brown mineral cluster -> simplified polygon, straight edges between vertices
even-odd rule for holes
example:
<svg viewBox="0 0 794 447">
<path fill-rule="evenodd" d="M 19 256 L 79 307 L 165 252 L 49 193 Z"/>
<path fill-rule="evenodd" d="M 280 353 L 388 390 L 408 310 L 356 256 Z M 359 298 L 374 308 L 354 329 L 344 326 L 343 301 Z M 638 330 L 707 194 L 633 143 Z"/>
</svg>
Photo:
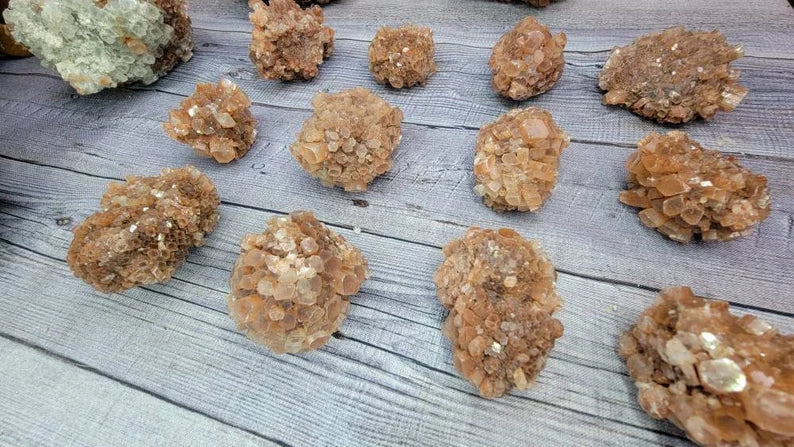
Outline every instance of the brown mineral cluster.
<svg viewBox="0 0 794 447">
<path fill-rule="evenodd" d="M 253 26 L 250 57 L 262 77 L 266 79 L 292 80 L 296 78 L 311 79 L 318 75 L 319 66 L 333 52 L 334 32 L 330 27 L 324 26 L 322 9 L 317 5 L 303 10 L 294 0 L 271 0 L 269 6 L 260 0 L 249 0 L 249 5 L 254 11 L 249 15 Z"/>
<path fill-rule="evenodd" d="M 690 139 L 686 133 L 674 131 L 664 135 L 653 132 L 638 143 L 639 149 L 629 157 L 626 167 L 629 172 L 628 189 L 621 192 L 619 198 L 624 204 L 644 209 L 638 213 L 643 225 L 656 229 L 674 240 L 687 243 L 697 234 L 704 240 L 729 240 L 752 233 L 754 226 L 765 219 L 770 214 L 770 199 L 766 177 L 742 167 L 734 157 L 724 155 L 717 151 L 703 148 L 699 143 Z"/>
<path fill-rule="evenodd" d="M 628 46 L 613 49 L 600 75 L 599 87 L 606 92 L 603 97 L 604 104 L 626 106 L 636 114 L 662 122 L 675 123 L 687 122 L 698 116 L 709 120 L 719 111 L 730 111 L 735 109 L 747 93 L 747 88 L 738 84 L 739 71 L 731 68 L 730 63 L 744 55 L 741 46 L 730 46 L 720 31 L 704 32 L 686 31 L 680 27 L 666 29 L 661 33 L 642 36 Z"/>
<path fill-rule="evenodd" d="M 378 30 L 369 48 L 370 70 L 373 74 L 377 82 L 387 84 L 395 88 L 411 87 L 418 84 L 423 86 L 427 78 L 436 72 L 437 67 L 434 60 L 435 48 L 431 28 L 407 25 L 396 28 L 383 27 Z"/>
<path fill-rule="evenodd" d="M 173 139 L 191 145 L 197 154 L 212 158 L 221 163 L 226 163 L 244 156 L 252 145 L 257 134 L 256 122 L 250 110 L 251 103 L 247 95 L 234 83 L 226 79 L 221 79 L 217 85 L 206 83 L 197 84 L 194 93 L 180 103 L 180 108 L 173 110 L 169 113 L 169 121 L 163 124 L 164 131 Z"/>
<path fill-rule="evenodd" d="M 525 109 L 515 109 L 499 117 L 496 121 L 481 128 L 477 140 L 474 159 L 475 193 L 483 198 L 486 205 L 498 211 L 516 210 L 521 211 L 536 211 L 549 196 L 556 182 L 559 159 L 562 152 L 569 144 L 570 137 L 556 125 L 550 113 L 542 109 L 530 107 Z"/>
<path fill-rule="evenodd" d="M 271 219 L 262 235 L 250 234 L 243 238 L 241 254 L 234 267 L 230 280 L 231 292 L 227 298 L 230 314 L 239 329 L 245 331 L 248 337 L 277 353 L 292 353 L 316 349 L 324 345 L 345 319 L 350 297 L 358 292 L 362 283 L 369 274 L 367 262 L 357 248 L 316 219 L 311 212 L 302 211 Z"/>
<path fill-rule="evenodd" d="M 164 169 L 159 176 L 150 177 L 128 176 L 125 183 L 110 183 L 101 201 L 102 211 L 92 215 L 74 229 L 74 238 L 68 251 L 67 262 L 76 276 L 102 292 L 118 292 L 140 285 L 167 281 L 184 261 L 191 247 L 202 245 L 206 235 L 214 229 L 218 220 L 219 197 L 211 180 L 191 165 L 180 169 Z"/>
<path fill-rule="evenodd" d="M 515 386 L 522 391 L 533 384 L 555 342 L 563 333 L 563 325 L 551 316 L 562 304 L 562 300 L 555 289 L 556 271 L 537 241 L 527 240 L 511 229 L 489 230 L 471 227 L 462 239 L 452 241 L 442 249 L 445 258 L 434 277 L 440 302 L 451 312 L 443 325 L 443 332 L 451 340 L 453 351 L 453 363 L 463 376 L 476 386 L 483 397 L 490 398 L 502 396 Z"/>
<path fill-rule="evenodd" d="M 358 87 L 333 94 L 320 93 L 313 98 L 314 113 L 304 124 L 294 143 L 290 147 L 291 154 L 309 174 L 320 179 L 325 186 L 341 186 L 347 191 L 364 191 L 373 179 L 389 170 L 392 164 L 391 155 L 401 140 L 401 124 L 403 117 L 401 110 L 364 88 Z"/>
<path fill-rule="evenodd" d="M 739 317 L 732 315 L 726 302 L 705 299 L 695 296 L 688 287 L 672 287 L 662 291 L 653 305 L 641 314 L 637 324 L 620 337 L 620 355 L 625 358 L 629 372 L 638 389 L 638 400 L 645 412 L 655 419 L 668 419 L 685 431 L 688 437 L 700 445 L 717 447 L 740 446 L 786 447 L 794 445 L 794 335 L 782 335 L 769 324 L 751 315 Z"/>
<path fill-rule="evenodd" d="M 510 31 L 501 37 L 494 47 L 489 63 L 493 73 L 492 86 L 496 92 L 511 99 L 521 101 L 548 91 L 554 86 L 562 74 L 564 67 L 563 51 L 567 41 L 565 33 L 560 33 L 553 36 L 547 27 L 538 22 L 534 17 L 529 16 L 522 20 Z"/>
</svg>

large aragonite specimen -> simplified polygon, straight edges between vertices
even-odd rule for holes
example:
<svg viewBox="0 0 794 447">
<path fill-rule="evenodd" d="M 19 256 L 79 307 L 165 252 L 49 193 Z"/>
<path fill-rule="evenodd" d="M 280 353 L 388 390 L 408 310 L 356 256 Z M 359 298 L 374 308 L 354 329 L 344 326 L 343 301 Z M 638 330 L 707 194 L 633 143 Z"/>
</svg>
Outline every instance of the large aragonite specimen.
<svg viewBox="0 0 794 447">
<path fill-rule="evenodd" d="M 41 60 L 42 65 L 55 70 L 81 94 L 93 94 L 103 89 L 136 82 L 150 84 L 171 70 L 179 62 L 192 58 L 192 33 L 185 0 L 104 0 L 99 2 L 92 0 L 12 0 L 4 15 L 14 38 L 25 46 Z"/>
<path fill-rule="evenodd" d="M 687 31 L 680 27 L 675 27 L 656 34 L 642 36 L 629 45 L 613 49 L 599 77 L 599 87 L 604 90 L 603 103 L 609 105 L 622 105 L 638 115 L 666 123 L 683 123 L 698 117 L 710 119 L 719 111 L 733 111 L 749 91 L 739 83 L 739 71 L 730 67 L 731 62 L 744 56 L 742 47 L 728 44 L 721 32 Z"/>
<path fill-rule="evenodd" d="M 287 216 L 271 218 L 263 234 L 249 234 L 242 239 L 242 251 L 233 269 L 230 281 L 231 291 L 227 299 L 230 314 L 239 328 L 250 338 L 277 353 L 292 353 L 316 349 L 324 345 L 345 319 L 351 296 L 356 294 L 369 273 L 367 263 L 360 250 L 317 220 L 311 212 L 292 212 Z"/>
<path fill-rule="evenodd" d="M 434 276 L 439 300 L 450 312 L 443 326 L 443 332 L 452 342 L 453 362 L 457 370 L 477 388 L 483 397 L 490 398 L 502 396 L 515 387 L 523 391 L 533 384 L 555 342 L 563 333 L 563 324 L 551 315 L 562 306 L 562 299 L 555 289 L 556 271 L 537 241 L 527 240 L 511 229 L 489 230 L 471 227 L 462 238 L 452 241 L 443 248 L 444 260 Z"/>
<path fill-rule="evenodd" d="M 643 209 L 638 213 L 643 225 L 656 229 L 674 240 L 685 243 L 698 236 L 705 240 L 727 241 L 752 233 L 755 225 L 767 218 L 770 212 L 770 197 L 766 177 L 742 167 L 734 157 L 704 148 L 685 133 L 676 130 L 664 135 L 653 132 L 638 143 L 638 150 L 631 155 L 625 164 L 628 171 L 628 189 L 621 192 L 619 198 L 623 204 Z"/>
<path fill-rule="evenodd" d="M 269 6 L 260 0 L 249 0 L 249 5 L 253 10 L 249 17 L 253 27 L 249 57 L 263 78 L 289 81 L 297 78 L 309 80 L 318 75 L 319 67 L 332 53 L 334 44 L 334 32 L 330 27 L 324 26 L 322 9 L 317 5 L 303 10 L 294 0 L 271 0 Z"/>
<path fill-rule="evenodd" d="M 553 36 L 548 28 L 537 21 L 534 17 L 528 16 L 517 24 L 513 29 L 501 37 L 493 49 L 489 64 L 493 74 L 492 81 L 493 89 L 502 96 L 519 101 L 544 93 L 553 87 L 562 75 L 564 67 L 564 57 L 563 52 L 567 39 L 563 32 Z"/>
<path fill-rule="evenodd" d="M 208 83 L 197 83 L 194 93 L 180 103 L 180 107 L 169 112 L 169 121 L 163 124 L 164 131 L 174 140 L 190 145 L 198 155 L 213 158 L 220 163 L 227 163 L 243 157 L 254 143 L 257 133 L 256 127 L 257 123 L 250 110 L 251 102 L 245 92 L 234 83 L 224 78 L 215 85 Z"/>
<path fill-rule="evenodd" d="M 712 447 L 749 446 L 784 447 L 794 445 L 794 335 L 782 335 L 769 324 L 751 315 L 737 316 L 731 314 L 728 302 L 705 299 L 695 296 L 688 287 L 672 287 L 661 291 L 654 304 L 641 314 L 636 324 L 621 336 L 619 350 L 637 387 L 639 404 L 654 419 L 667 419 L 685 431 L 688 437 L 699 445 Z"/>
<path fill-rule="evenodd" d="M 118 292 L 140 285 L 167 281 L 184 261 L 190 248 L 202 245 L 206 235 L 215 229 L 218 219 L 219 197 L 211 180 L 191 165 L 180 169 L 164 169 L 160 175 L 152 177 L 128 176 L 125 183 L 110 183 L 101 201 L 102 211 L 92 215 L 74 229 L 74 237 L 68 251 L 67 262 L 76 276 L 102 292 Z"/>
<path fill-rule="evenodd" d="M 332 94 L 320 93 L 313 98 L 314 113 L 304 124 L 296 140 L 290 147 L 291 153 L 303 169 L 329 187 L 339 186 L 348 191 L 364 191 L 372 180 L 388 171 L 392 165 L 392 153 L 400 142 L 403 115 L 401 110 L 365 88 L 359 87 Z"/>
<path fill-rule="evenodd" d="M 550 195 L 556 183 L 559 160 L 562 152 L 569 144 L 570 138 L 562 129 L 557 126 L 549 112 L 538 108 L 531 107 L 524 109 L 515 109 L 501 116 L 495 121 L 481 128 L 477 138 L 474 161 L 475 193 L 483 198 L 486 205 L 498 211 L 516 210 L 521 211 L 536 211 Z"/>
<path fill-rule="evenodd" d="M 435 47 L 431 28 L 410 25 L 406 25 L 396 28 L 382 27 L 376 33 L 369 48 L 369 63 L 370 69 L 377 82 L 389 85 L 394 88 L 409 88 L 416 85 L 424 85 L 427 78 L 436 72 L 437 68 L 434 59 Z"/>
</svg>

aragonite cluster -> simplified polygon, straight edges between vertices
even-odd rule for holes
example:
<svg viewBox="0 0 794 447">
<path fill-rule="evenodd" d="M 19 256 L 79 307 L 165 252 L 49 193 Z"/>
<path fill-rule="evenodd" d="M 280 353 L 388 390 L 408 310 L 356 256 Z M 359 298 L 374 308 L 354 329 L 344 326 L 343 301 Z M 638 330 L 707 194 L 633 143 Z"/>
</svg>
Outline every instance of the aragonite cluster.
<svg viewBox="0 0 794 447">
<path fill-rule="evenodd" d="M 435 49 L 432 30 L 430 28 L 411 25 L 407 25 L 396 28 L 382 27 L 376 33 L 369 48 L 369 63 L 370 69 L 377 82 L 387 84 L 394 88 L 407 88 L 417 85 L 424 85 L 428 77 L 435 73 L 437 69 L 434 59 Z"/>
<path fill-rule="evenodd" d="M 0 55 L 5 55 L 15 57 L 24 57 L 31 56 L 30 52 L 13 38 L 9 29 L 4 20 L 3 13 L 8 8 L 8 0 L 0 0 Z"/>
<path fill-rule="evenodd" d="M 536 211 L 550 195 L 556 183 L 559 160 L 562 152 L 569 144 L 570 138 L 562 129 L 557 126 L 549 112 L 538 108 L 531 107 L 524 109 L 515 109 L 501 116 L 495 121 L 481 128 L 477 138 L 474 161 L 475 193 L 483 198 L 486 205 L 498 211 L 516 210 L 521 211 Z"/>
<path fill-rule="evenodd" d="M 750 446 L 784 447 L 794 445 L 794 335 L 782 335 L 769 324 L 751 315 L 735 316 L 731 314 L 728 303 L 696 297 L 688 287 L 672 287 L 662 291 L 653 305 L 641 314 L 636 325 L 623 334 L 620 340 L 620 355 L 625 358 L 628 370 L 638 389 L 638 399 L 642 408 L 654 419 L 667 419 L 685 431 L 688 437 L 700 445 L 713 447 Z"/>
<path fill-rule="evenodd" d="M 562 300 L 555 289 L 556 271 L 537 241 L 527 240 L 511 229 L 490 230 L 471 227 L 462 238 L 452 241 L 443 248 L 444 260 L 434 277 L 440 302 L 451 312 L 443 325 L 443 331 L 452 343 L 454 367 L 477 388 L 483 397 L 490 398 L 502 396 L 515 387 L 522 390 L 533 384 L 555 342 L 563 333 L 563 325 L 551 315 L 562 305 Z"/>
<path fill-rule="evenodd" d="M 638 150 L 631 155 L 626 164 L 628 172 L 628 189 L 621 192 L 619 198 L 624 204 L 643 209 L 638 213 L 643 225 L 656 229 L 674 240 L 685 243 L 698 236 L 705 240 L 729 240 L 752 233 L 754 226 L 766 218 L 770 212 L 770 197 L 766 177 L 742 167 L 734 157 L 724 155 L 717 151 L 704 148 L 685 133 L 674 131 L 664 135 L 653 132 L 638 143 Z"/>
<path fill-rule="evenodd" d="M 193 94 L 181 102 L 180 107 L 171 111 L 167 122 L 163 124 L 164 131 L 173 139 L 191 146 L 198 155 L 213 158 L 220 163 L 228 163 L 245 155 L 253 144 L 257 134 L 256 127 L 257 123 L 250 110 L 251 102 L 245 92 L 235 84 L 224 77 L 215 85 L 208 83 L 198 83 Z"/>
<path fill-rule="evenodd" d="M 332 54 L 334 43 L 334 32 L 330 27 L 324 26 L 322 9 L 317 5 L 303 10 L 294 0 L 270 0 L 269 5 L 260 0 L 249 0 L 249 6 L 254 10 L 250 15 L 250 20 L 253 25 L 252 38 L 250 46 L 250 58 L 263 78 L 283 80 L 304 79 L 312 79 L 318 74 L 319 66 Z"/>
<path fill-rule="evenodd" d="M 552 88 L 563 74 L 564 60 L 563 52 L 567 39 L 563 32 L 553 36 L 548 28 L 539 22 L 532 16 L 528 16 L 517 24 L 513 29 L 501 37 L 493 49 L 489 64 L 493 74 L 492 83 L 493 89 L 501 95 L 514 100 L 522 101 L 545 92 Z"/>
<path fill-rule="evenodd" d="M 186 0 L 11 0 L 4 16 L 14 38 L 25 46 L 41 60 L 42 65 L 55 70 L 81 94 L 93 94 L 103 89 L 134 82 L 150 84 L 168 72 L 180 61 L 186 61 L 192 57 L 192 35 Z"/>
<path fill-rule="evenodd" d="M 231 291 L 227 299 L 230 314 L 239 329 L 245 331 L 248 337 L 277 353 L 293 353 L 320 348 L 340 326 L 345 319 L 351 296 L 358 292 L 362 283 L 369 274 L 367 262 L 357 248 L 316 219 L 312 212 L 292 212 L 287 216 L 272 218 L 263 234 L 249 234 L 242 240 L 242 251 L 233 269 L 230 281 Z"/>
<path fill-rule="evenodd" d="M 686 122 L 698 117 L 710 119 L 719 111 L 733 111 L 749 91 L 739 83 L 739 71 L 730 67 L 731 62 L 742 57 L 743 53 L 741 46 L 729 45 L 720 31 L 703 32 L 699 31 L 687 31 L 682 27 L 668 29 L 660 33 L 642 36 L 629 45 L 613 49 L 599 77 L 599 87 L 606 92 L 603 97 L 604 104 L 625 106 L 638 115 L 668 123 Z"/>
<path fill-rule="evenodd" d="M 207 234 L 214 230 L 219 218 L 218 209 L 220 200 L 212 181 L 193 166 L 177 169 L 164 169 L 160 175 L 151 177 L 128 176 L 125 183 L 111 182 L 101 200 L 102 211 L 92 215 L 74 229 L 74 237 L 68 251 L 67 262 L 76 276 L 102 292 L 118 292 L 140 285 L 167 281 L 184 261 L 190 248 L 202 245 Z"/>
<path fill-rule="evenodd" d="M 367 89 L 359 87 L 332 94 L 320 93 L 313 98 L 314 113 L 304 124 L 296 140 L 290 147 L 291 153 L 303 169 L 329 187 L 338 186 L 348 191 L 364 191 L 372 180 L 389 170 L 392 165 L 392 153 L 400 142 L 403 115 L 401 111 Z"/>
</svg>

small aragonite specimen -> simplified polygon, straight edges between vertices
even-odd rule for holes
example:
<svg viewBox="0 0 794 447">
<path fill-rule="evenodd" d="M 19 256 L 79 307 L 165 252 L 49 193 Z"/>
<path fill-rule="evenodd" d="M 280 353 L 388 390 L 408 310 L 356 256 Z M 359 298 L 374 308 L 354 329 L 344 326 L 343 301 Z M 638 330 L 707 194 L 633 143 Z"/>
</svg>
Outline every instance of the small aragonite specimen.
<svg viewBox="0 0 794 447">
<path fill-rule="evenodd" d="M 320 93 L 313 98 L 314 113 L 304 124 L 296 140 L 290 147 L 291 154 L 309 174 L 320 179 L 325 186 L 339 186 L 348 191 L 364 191 L 372 180 L 389 170 L 392 165 L 392 153 L 400 142 L 403 115 L 400 109 L 391 105 L 383 99 L 364 88 L 359 87 L 332 94 Z"/>
<path fill-rule="evenodd" d="M 241 88 L 224 77 L 215 85 L 207 83 L 197 84 L 193 94 L 181 102 L 180 107 L 169 112 L 169 121 L 163 124 L 164 131 L 172 138 L 180 142 L 191 145 L 197 154 L 213 158 L 220 163 L 228 163 L 245 155 L 253 144 L 257 134 L 256 127 L 257 123 L 250 110 L 251 101 Z"/>
<path fill-rule="evenodd" d="M 599 87 L 604 90 L 603 103 L 609 105 L 622 105 L 638 115 L 666 123 L 677 123 L 686 122 L 698 117 L 710 119 L 719 111 L 733 111 L 749 91 L 739 83 L 739 71 L 730 67 L 730 63 L 743 56 L 742 47 L 728 44 L 721 32 L 687 31 L 680 27 L 675 27 L 656 34 L 642 36 L 629 45 L 613 49 L 599 77 Z"/>
<path fill-rule="evenodd" d="M 737 316 L 731 314 L 728 302 L 705 299 L 695 296 L 689 287 L 671 287 L 661 291 L 654 304 L 641 314 L 637 323 L 621 336 L 619 351 L 638 390 L 638 400 L 645 413 L 656 419 L 667 419 L 685 431 L 688 437 L 698 444 L 711 447 L 752 446 L 784 447 L 794 445 L 794 335 L 782 335 L 768 323 L 751 315 Z"/>
<path fill-rule="evenodd" d="M 92 215 L 74 229 L 74 237 L 68 251 L 67 262 L 76 276 L 102 292 L 118 292 L 140 285 L 167 281 L 184 261 L 190 248 L 203 245 L 205 236 L 215 228 L 218 218 L 219 197 L 211 180 L 191 165 L 180 169 L 164 169 L 160 175 L 152 177 L 128 176 L 125 183 L 111 182 L 101 200 L 102 211 Z"/>
<path fill-rule="evenodd" d="M 474 161 L 475 193 L 483 198 L 486 205 L 498 211 L 516 210 L 521 211 L 536 211 L 551 194 L 556 182 L 559 159 L 563 150 L 569 145 L 570 138 L 562 129 L 557 126 L 549 112 L 538 108 L 531 107 L 524 109 L 515 109 L 501 116 L 495 121 L 481 128 L 477 138 Z"/>
<path fill-rule="evenodd" d="M 676 130 L 664 135 L 653 132 L 638 143 L 638 150 L 631 155 L 625 164 L 628 171 L 628 189 L 621 192 L 619 198 L 623 204 L 643 209 L 638 213 L 643 225 L 656 229 L 674 240 L 685 243 L 698 235 L 704 240 L 729 240 L 752 233 L 755 225 L 764 220 L 770 214 L 770 197 L 766 177 L 742 167 L 734 157 L 704 148 L 685 133 Z"/>
<path fill-rule="evenodd" d="M 434 59 L 435 47 L 431 28 L 410 25 L 406 25 L 396 28 L 382 27 L 376 33 L 369 48 L 369 63 L 370 69 L 377 82 L 387 84 L 394 88 L 409 88 L 416 85 L 424 85 L 427 78 L 436 72 L 437 68 Z"/>
<path fill-rule="evenodd" d="M 452 241 L 443 248 L 444 260 L 434 276 L 439 300 L 450 312 L 443 326 L 443 332 L 451 340 L 454 367 L 475 386 L 483 397 L 490 398 L 502 396 L 515 387 L 522 390 L 531 386 L 545 365 L 547 356 L 563 332 L 563 324 L 551 315 L 562 306 L 562 299 L 555 289 L 556 271 L 537 241 L 527 240 L 514 231 L 506 228 L 490 230 L 471 227 L 462 238 Z"/>
<path fill-rule="evenodd" d="M 243 237 L 241 253 L 233 269 L 230 281 L 231 291 L 227 299 L 230 314 L 239 329 L 245 332 L 248 337 L 277 353 L 292 353 L 316 349 L 324 345 L 345 319 L 351 296 L 356 294 L 369 273 L 367 262 L 358 249 L 315 218 L 311 212 L 301 211 L 291 213 L 287 216 L 271 218 L 263 234 L 250 234 Z"/>
</svg>

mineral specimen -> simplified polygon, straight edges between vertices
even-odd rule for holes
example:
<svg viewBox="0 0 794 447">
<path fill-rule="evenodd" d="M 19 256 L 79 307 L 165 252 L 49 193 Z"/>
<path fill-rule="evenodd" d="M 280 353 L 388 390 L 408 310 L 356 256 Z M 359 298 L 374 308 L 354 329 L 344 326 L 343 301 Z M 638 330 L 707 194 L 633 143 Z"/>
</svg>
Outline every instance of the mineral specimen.
<svg viewBox="0 0 794 447">
<path fill-rule="evenodd" d="M 192 57 L 192 34 L 185 0 L 12 0 L 4 15 L 14 38 L 27 47 L 39 58 L 44 66 L 55 70 L 81 94 L 95 93 L 103 89 L 133 82 L 152 83 L 172 69 L 180 61 L 186 61 Z"/>
<path fill-rule="evenodd" d="M 501 37 L 494 47 L 489 65 L 493 73 L 492 86 L 496 92 L 511 99 L 521 101 L 548 91 L 556 84 L 562 74 L 564 66 L 563 51 L 567 41 L 565 33 L 560 33 L 553 36 L 547 27 L 538 22 L 534 17 L 529 16 L 522 20 L 510 31 Z"/>
<path fill-rule="evenodd" d="M 515 386 L 522 391 L 533 384 L 555 342 L 563 333 L 563 325 L 551 316 L 563 303 L 555 289 L 556 271 L 537 241 L 527 240 L 511 229 L 489 230 L 471 227 L 462 239 L 451 241 L 443 250 L 445 259 L 435 274 L 435 281 L 440 302 L 451 312 L 443 325 L 443 332 L 452 342 L 454 366 L 477 388 L 483 397 L 490 398 L 502 396 Z"/>
<path fill-rule="evenodd" d="M 383 27 L 378 30 L 369 48 L 370 70 L 373 74 L 377 82 L 387 84 L 395 88 L 411 87 L 418 84 L 424 85 L 427 78 L 435 72 L 437 68 L 434 59 L 435 50 L 431 28 L 407 25 L 396 28 Z"/>
<path fill-rule="evenodd" d="M 8 0 L 0 0 L 0 55 L 4 55 L 16 57 L 24 57 L 31 56 L 30 52 L 22 45 L 17 42 L 16 41 L 11 34 L 7 26 L 3 17 L 3 12 L 8 6 Z"/>
<path fill-rule="evenodd" d="M 666 29 L 661 33 L 642 36 L 630 45 L 613 49 L 600 75 L 599 87 L 606 92 L 603 97 L 604 104 L 626 106 L 636 114 L 662 122 L 675 123 L 687 122 L 698 116 L 707 119 L 712 118 L 719 110 L 730 111 L 735 109 L 747 93 L 747 88 L 738 84 L 739 71 L 731 68 L 729 63 L 743 56 L 742 47 L 728 45 L 724 37 L 719 31 L 705 32 L 686 31 L 680 27 Z"/>
<path fill-rule="evenodd" d="M 250 57 L 262 77 L 269 79 L 292 80 L 296 78 L 313 79 L 318 73 L 319 66 L 333 52 L 334 32 L 330 27 L 323 26 L 323 12 L 317 5 L 303 10 L 292 0 L 271 0 L 268 6 L 260 0 L 249 0 L 249 5 L 254 11 L 249 15 L 253 26 Z"/>
<path fill-rule="evenodd" d="M 656 229 L 674 240 L 687 243 L 697 234 L 704 240 L 729 240 L 753 233 L 753 227 L 770 214 L 770 199 L 766 177 L 743 168 L 734 157 L 724 155 L 717 151 L 706 149 L 682 132 L 674 131 L 664 135 L 653 132 L 638 143 L 639 149 L 630 156 L 626 164 L 629 173 L 627 190 L 621 192 L 619 198 L 624 204 L 644 209 L 638 213 L 643 225 Z"/>
<path fill-rule="evenodd" d="M 74 274 L 102 292 L 118 292 L 140 285 L 168 281 L 186 257 L 190 248 L 203 244 L 205 236 L 215 228 L 218 220 L 219 197 L 211 180 L 191 165 L 180 169 L 164 169 L 159 176 L 150 177 L 128 176 L 125 183 L 110 183 L 101 201 L 102 211 L 92 215 L 74 229 L 74 237 L 68 252 L 67 261 Z"/>
<path fill-rule="evenodd" d="M 365 88 L 358 87 L 333 94 L 320 93 L 313 98 L 314 113 L 304 124 L 294 143 L 290 147 L 291 154 L 309 174 L 320 179 L 325 186 L 341 186 L 347 191 L 364 191 L 373 179 L 389 170 L 392 164 L 391 155 L 401 139 L 401 123 L 403 116 L 401 111 Z"/>
<path fill-rule="evenodd" d="M 782 335 L 769 324 L 751 315 L 739 317 L 732 315 L 726 302 L 705 299 L 695 296 L 688 287 L 672 287 L 662 291 L 654 304 L 640 315 L 637 325 L 625 332 L 620 339 L 620 355 L 625 358 L 628 370 L 638 389 L 638 400 L 645 412 L 655 419 L 668 419 L 685 431 L 688 437 L 700 445 L 717 447 L 740 446 L 794 446 L 794 335 Z"/>
<path fill-rule="evenodd" d="M 570 137 L 556 125 L 550 113 L 542 109 L 529 107 L 525 109 L 515 109 L 499 117 L 496 121 L 481 128 L 477 140 L 474 159 L 475 193 L 483 198 L 486 205 L 498 211 L 514 210 L 523 211 L 536 211 L 549 196 L 556 182 L 559 159 L 562 152 L 569 144 Z"/>
<path fill-rule="evenodd" d="M 197 84 L 194 93 L 180 103 L 180 108 L 173 110 L 169 113 L 169 121 L 163 124 L 164 131 L 173 139 L 191 145 L 197 154 L 212 158 L 221 163 L 226 163 L 244 156 L 252 145 L 257 134 L 256 122 L 249 108 L 251 103 L 247 95 L 234 83 L 224 78 L 215 85 L 204 83 Z"/>
<path fill-rule="evenodd" d="M 312 212 L 292 212 L 289 216 L 271 218 L 263 235 L 249 234 L 243 238 L 241 254 L 234 267 L 230 281 L 231 291 L 227 299 L 230 314 L 239 329 L 245 331 L 248 337 L 278 353 L 292 353 L 316 349 L 324 345 L 345 319 L 350 297 L 358 292 L 362 283 L 369 274 L 367 262 L 358 249 L 316 219 Z"/>
</svg>

